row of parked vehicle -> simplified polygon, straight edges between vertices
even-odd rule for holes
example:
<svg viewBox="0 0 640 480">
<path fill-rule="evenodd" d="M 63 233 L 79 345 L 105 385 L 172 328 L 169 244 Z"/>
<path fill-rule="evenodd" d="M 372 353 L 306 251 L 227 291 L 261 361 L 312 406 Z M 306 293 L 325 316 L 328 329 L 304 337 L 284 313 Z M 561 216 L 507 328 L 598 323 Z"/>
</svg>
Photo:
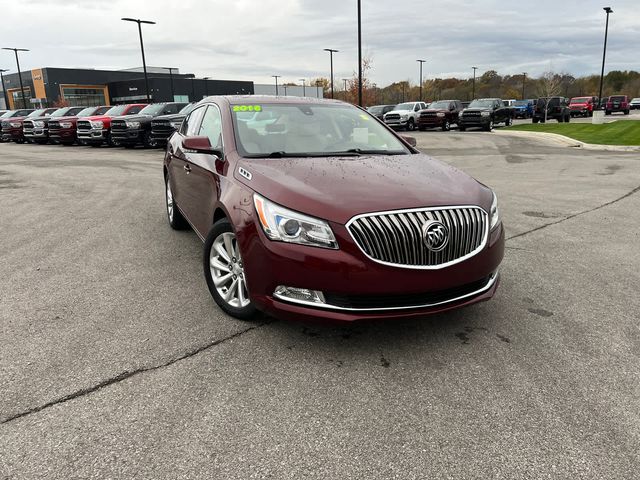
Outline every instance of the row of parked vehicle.
<svg viewBox="0 0 640 480">
<path fill-rule="evenodd" d="M 412 131 L 416 129 L 423 130 L 437 128 L 447 131 L 455 124 L 461 132 L 471 128 L 481 128 L 490 132 L 496 124 L 511 125 L 514 118 L 532 119 L 533 123 L 543 123 L 551 119 L 561 122 L 570 122 L 571 117 L 582 116 L 592 116 L 594 110 L 601 109 L 608 115 L 619 112 L 628 115 L 631 109 L 640 108 L 640 97 L 629 101 L 625 95 L 615 95 L 598 102 L 598 97 L 577 97 L 570 99 L 560 96 L 521 100 L 504 100 L 497 98 L 476 99 L 471 102 L 463 102 L 459 100 L 440 100 L 428 104 L 424 102 L 406 102 L 396 105 L 378 105 L 367 108 L 370 112 L 390 127 Z"/>
<path fill-rule="evenodd" d="M 0 112 L 1 132 L 0 141 L 5 142 L 72 145 L 79 144 L 97 147 L 103 145 L 133 148 L 139 144 L 147 148 L 166 145 L 167 140 L 180 125 L 193 106 L 186 103 L 169 102 L 152 104 L 131 104 L 110 106 L 46 108 L 38 109 L 22 109 Z"/>
</svg>

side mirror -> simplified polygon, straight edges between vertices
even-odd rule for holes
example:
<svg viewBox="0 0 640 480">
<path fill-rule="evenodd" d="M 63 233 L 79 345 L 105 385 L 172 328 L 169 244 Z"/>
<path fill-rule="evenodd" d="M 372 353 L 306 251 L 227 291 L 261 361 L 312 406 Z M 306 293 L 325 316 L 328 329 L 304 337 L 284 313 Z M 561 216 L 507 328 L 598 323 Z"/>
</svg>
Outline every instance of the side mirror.
<svg viewBox="0 0 640 480">
<path fill-rule="evenodd" d="M 417 142 L 415 138 L 415 137 L 404 135 L 400 135 L 401 138 L 411 146 L 416 148 Z"/>
<path fill-rule="evenodd" d="M 220 151 L 213 148 L 208 137 L 204 136 L 194 136 L 192 137 L 185 137 L 182 141 L 182 147 L 185 151 L 189 151 L 192 153 L 197 153 L 215 155 L 221 158 L 222 156 Z"/>
</svg>

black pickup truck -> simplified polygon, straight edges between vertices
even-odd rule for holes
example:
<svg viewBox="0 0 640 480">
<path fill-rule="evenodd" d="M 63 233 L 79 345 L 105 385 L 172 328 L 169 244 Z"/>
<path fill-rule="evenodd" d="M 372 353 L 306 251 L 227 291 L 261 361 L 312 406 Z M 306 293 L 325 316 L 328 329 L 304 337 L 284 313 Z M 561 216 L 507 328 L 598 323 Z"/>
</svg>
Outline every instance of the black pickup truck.
<svg viewBox="0 0 640 480">
<path fill-rule="evenodd" d="M 503 123 L 507 126 L 511 126 L 514 113 L 513 108 L 509 106 L 505 106 L 502 100 L 497 98 L 474 99 L 468 107 L 461 112 L 458 119 L 458 127 L 460 131 L 464 131 L 468 128 L 476 127 L 481 128 L 486 131 L 491 131 L 496 124 Z"/>
<path fill-rule="evenodd" d="M 195 106 L 195 102 L 187 105 L 176 114 L 163 115 L 155 118 L 151 121 L 151 141 L 153 145 L 158 147 L 165 146 L 169 137 L 177 130 L 181 127 L 182 122 Z"/>
<path fill-rule="evenodd" d="M 170 102 L 172 103 L 158 103 L 148 105 L 144 108 L 136 115 L 132 115 L 114 118 L 111 122 L 111 137 L 114 143 L 129 148 L 133 148 L 140 143 L 146 148 L 154 147 L 151 130 L 153 119 L 165 115 L 176 114 L 188 104 L 182 103 Z"/>
</svg>

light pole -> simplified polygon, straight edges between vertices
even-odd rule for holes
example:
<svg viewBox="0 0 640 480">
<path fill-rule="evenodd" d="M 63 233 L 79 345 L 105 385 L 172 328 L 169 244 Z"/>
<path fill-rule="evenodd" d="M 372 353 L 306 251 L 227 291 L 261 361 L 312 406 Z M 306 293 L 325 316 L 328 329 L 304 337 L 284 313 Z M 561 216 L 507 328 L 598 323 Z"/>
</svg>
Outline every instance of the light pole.
<svg viewBox="0 0 640 480">
<path fill-rule="evenodd" d="M 282 77 L 278 75 L 272 75 L 273 78 L 275 78 L 275 95 L 278 96 L 278 78 Z"/>
<path fill-rule="evenodd" d="M 18 51 L 26 52 L 30 50 L 27 49 L 7 47 L 3 47 L 3 50 L 9 50 L 14 52 L 16 61 L 19 78 L 20 88 L 21 88 L 21 92 L 23 103 L 23 108 L 27 108 L 26 100 L 24 90 L 21 74 L 18 56 Z"/>
<path fill-rule="evenodd" d="M 6 91 L 3 74 L 4 72 L 8 72 L 10 70 L 4 69 L 0 69 L 0 79 L 3 92 L 3 94 L 5 101 L 5 108 L 9 109 L 8 97 Z"/>
<path fill-rule="evenodd" d="M 176 100 L 175 99 L 174 91 L 173 74 L 172 75 L 173 70 L 178 70 L 177 68 L 173 67 L 161 67 L 169 71 L 170 79 L 170 84 L 172 101 Z"/>
<path fill-rule="evenodd" d="M 472 66 L 473 71 L 473 75 L 472 92 L 472 99 L 470 100 L 474 100 L 475 98 L 475 90 L 476 74 L 476 70 L 479 68 L 474 66 L 473 68 Z"/>
<path fill-rule="evenodd" d="M 138 27 L 140 43 L 142 56 L 143 66 L 145 81 L 145 87 L 147 100 L 147 104 L 151 102 L 149 90 L 148 79 L 146 64 L 144 49 L 142 33 L 141 24 L 156 24 L 156 22 L 144 20 L 125 17 L 120 20 L 133 22 L 137 23 Z"/>
<path fill-rule="evenodd" d="M 285 84 L 283 84 L 284 92 L 284 96 L 287 96 L 287 85 Z"/>
<path fill-rule="evenodd" d="M 363 91 L 362 78 L 362 52 L 361 29 L 361 0 L 357 0 L 357 12 L 358 34 L 358 104 L 361 108 L 363 105 Z"/>
<path fill-rule="evenodd" d="M 301 82 L 302 80 L 303 92 L 303 97 L 306 97 L 306 92 L 305 79 L 300 79 Z"/>
<path fill-rule="evenodd" d="M 419 63 L 420 67 L 420 78 L 419 97 L 419 101 L 422 101 L 423 78 L 422 75 L 423 63 L 427 62 L 425 61 L 427 60 L 422 60 L 418 59 L 420 60 L 415 60 Z"/>
<path fill-rule="evenodd" d="M 333 100 L 334 96 L 334 88 L 333 61 L 333 53 L 337 53 L 339 51 L 334 49 L 325 48 L 324 51 L 326 51 L 330 53 L 330 68 L 331 88 L 331 97 Z"/>
<path fill-rule="evenodd" d="M 522 93 L 522 100 L 525 100 L 525 89 L 526 77 L 527 73 L 525 72 L 523 72 L 523 76 Z"/>
<path fill-rule="evenodd" d="M 604 43 L 602 66 L 600 82 L 599 93 L 599 99 L 600 105 L 602 102 L 603 86 L 605 63 L 608 32 L 608 28 L 609 18 L 610 13 L 613 13 L 613 10 L 609 7 L 604 7 L 603 9 L 606 13 L 606 21 Z"/>
</svg>

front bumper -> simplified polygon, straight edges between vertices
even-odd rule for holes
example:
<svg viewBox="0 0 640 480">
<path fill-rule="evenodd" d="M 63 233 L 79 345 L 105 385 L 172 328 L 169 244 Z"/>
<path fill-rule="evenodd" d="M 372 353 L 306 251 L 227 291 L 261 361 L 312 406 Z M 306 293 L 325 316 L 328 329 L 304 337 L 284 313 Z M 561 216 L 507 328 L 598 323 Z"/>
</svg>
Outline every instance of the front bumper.
<svg viewBox="0 0 640 480">
<path fill-rule="evenodd" d="M 102 128 L 103 129 L 80 130 L 77 131 L 77 139 L 87 143 L 102 143 L 106 141 L 108 136 L 109 130 Z"/>
<path fill-rule="evenodd" d="M 18 141 L 24 139 L 23 132 L 22 128 L 16 128 L 10 127 L 12 128 L 2 128 L 2 140 L 6 142 L 9 141 Z"/>
<path fill-rule="evenodd" d="M 465 128 L 484 127 L 488 126 L 492 120 L 490 116 L 475 116 L 473 117 L 460 117 L 458 121 L 458 125 Z"/>
<path fill-rule="evenodd" d="M 67 141 L 76 139 L 76 129 L 72 128 L 67 129 L 56 129 L 55 131 L 49 130 L 49 138 L 53 140 L 58 140 Z"/>
<path fill-rule="evenodd" d="M 419 118 L 417 124 L 419 128 L 432 128 L 441 127 L 444 123 L 447 117 L 429 117 L 425 118 Z"/>
<path fill-rule="evenodd" d="M 502 224 L 491 232 L 484 250 L 464 261 L 438 270 L 402 268 L 376 263 L 366 257 L 355 244 L 344 226 L 335 224 L 331 225 L 341 250 L 331 250 L 271 241 L 254 224 L 246 228 L 251 232 L 241 242 L 246 276 L 252 300 L 256 307 L 276 317 L 294 320 L 308 320 L 346 322 L 361 320 L 407 318 L 423 316 L 487 300 L 493 296 L 499 282 L 498 269 L 504 253 L 504 230 Z M 280 286 L 303 288 L 323 292 L 327 305 L 304 304 L 276 297 L 274 291 Z M 380 296 L 389 299 L 388 307 L 380 303 Z M 442 296 L 446 292 L 453 292 L 447 297 Z"/>
<path fill-rule="evenodd" d="M 408 118 L 407 120 L 384 120 L 384 123 L 388 126 L 394 128 L 402 127 L 406 127 L 409 122 Z"/>
<path fill-rule="evenodd" d="M 125 130 L 112 130 L 111 135 L 112 140 L 117 143 L 122 145 L 137 144 L 142 142 L 143 134 L 144 131 L 140 129 L 127 129 Z"/>
<path fill-rule="evenodd" d="M 24 130 L 23 133 L 24 137 L 28 139 L 41 139 L 48 138 L 48 129 L 44 128 L 35 128 L 32 130 Z"/>
</svg>

